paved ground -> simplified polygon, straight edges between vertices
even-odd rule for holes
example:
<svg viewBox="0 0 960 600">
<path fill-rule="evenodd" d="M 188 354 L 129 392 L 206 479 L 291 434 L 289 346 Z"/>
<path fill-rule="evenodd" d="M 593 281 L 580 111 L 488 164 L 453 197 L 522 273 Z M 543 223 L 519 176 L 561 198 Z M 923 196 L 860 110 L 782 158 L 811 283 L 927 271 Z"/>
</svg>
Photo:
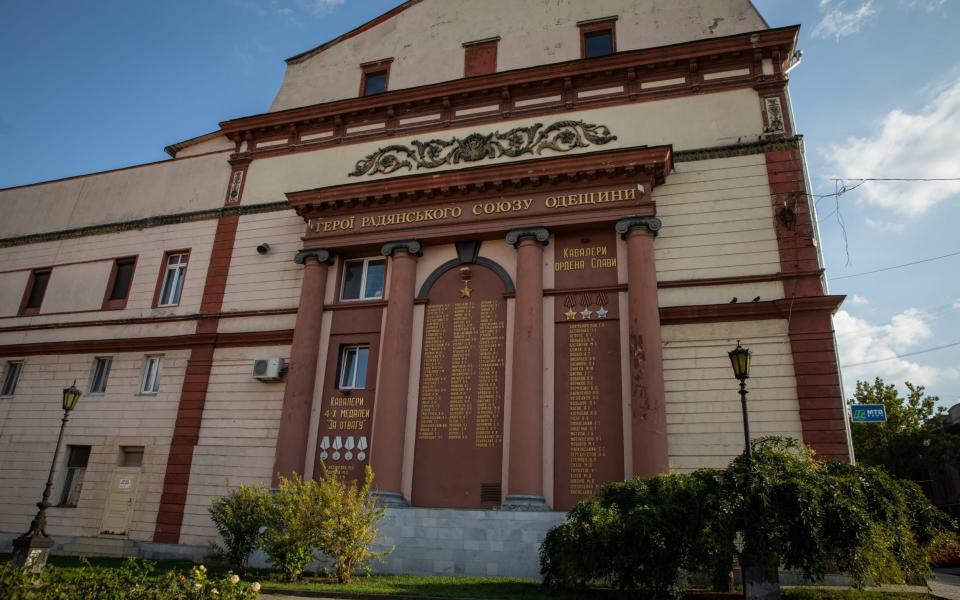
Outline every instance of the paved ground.
<svg viewBox="0 0 960 600">
<path fill-rule="evenodd" d="M 933 595 L 948 600 L 960 600 L 960 569 L 938 569 L 932 578 L 928 579 L 928 584 Z"/>
</svg>

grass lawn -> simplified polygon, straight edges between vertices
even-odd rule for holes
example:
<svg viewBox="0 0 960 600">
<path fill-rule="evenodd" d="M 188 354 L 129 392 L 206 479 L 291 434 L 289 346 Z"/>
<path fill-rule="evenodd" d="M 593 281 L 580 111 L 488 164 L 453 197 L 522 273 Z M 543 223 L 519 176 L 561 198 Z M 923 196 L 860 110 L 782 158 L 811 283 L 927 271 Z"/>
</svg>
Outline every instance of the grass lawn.
<svg viewBox="0 0 960 600">
<path fill-rule="evenodd" d="M 416 598 L 465 598 L 483 600 L 534 600 L 592 598 L 617 599 L 642 597 L 637 594 L 621 593 L 611 590 L 590 590 L 578 593 L 564 593 L 544 588 L 538 581 L 510 578 L 379 575 L 368 577 L 357 577 L 347 584 L 336 584 L 320 578 L 308 577 L 297 583 L 280 582 L 276 573 L 254 570 L 247 574 L 246 581 L 261 581 L 263 591 L 320 593 L 330 596 L 382 596 Z M 783 600 L 931 600 L 928 594 L 901 592 L 862 591 L 831 588 L 794 588 L 783 589 Z M 742 600 L 742 594 L 723 594 L 704 591 L 691 591 L 685 594 L 687 600 Z M 172 569 L 187 571 L 195 564 L 187 560 L 155 560 L 157 574 Z M 79 569 L 83 564 L 80 557 L 51 556 L 48 564 L 61 569 Z M 106 568 L 119 567 L 126 559 L 94 557 L 87 559 L 91 565 Z M 211 576 L 227 572 L 228 568 L 208 565 Z M 0 564 L 9 561 L 10 554 L 0 554 Z"/>
</svg>

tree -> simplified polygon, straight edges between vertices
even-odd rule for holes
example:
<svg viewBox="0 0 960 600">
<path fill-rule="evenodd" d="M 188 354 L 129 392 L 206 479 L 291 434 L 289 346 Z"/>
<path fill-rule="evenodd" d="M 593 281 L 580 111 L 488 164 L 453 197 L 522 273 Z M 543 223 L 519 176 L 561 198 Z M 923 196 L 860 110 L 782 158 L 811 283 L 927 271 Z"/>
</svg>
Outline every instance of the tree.
<svg viewBox="0 0 960 600">
<path fill-rule="evenodd" d="M 914 482 L 895 479 L 880 468 L 819 460 L 795 439 L 770 437 L 752 440 L 752 469 L 741 454 L 727 469 L 668 475 L 605 484 L 594 499 L 577 503 L 564 523 L 549 532 L 541 548 L 541 570 L 546 584 L 566 588 L 576 588 L 595 583 L 609 583 L 624 589 L 645 589 L 659 594 L 678 595 L 682 569 L 706 569 L 712 575 L 727 573 L 739 546 L 741 563 L 775 570 L 782 565 L 819 580 L 834 566 L 851 576 L 858 588 L 867 583 L 901 582 L 927 574 L 927 552 L 935 537 L 949 526 L 949 520 L 933 506 Z"/>
<path fill-rule="evenodd" d="M 925 395 L 925 388 L 906 381 L 907 395 L 902 397 L 894 385 L 888 384 L 878 377 L 872 384 L 862 381 L 857 382 L 854 397 L 849 404 L 881 404 L 885 407 L 887 419 L 885 423 L 857 424 L 851 429 L 857 461 L 864 464 L 882 467 L 896 477 L 920 481 L 930 480 L 932 473 L 938 473 L 945 464 L 955 464 L 960 458 L 960 434 L 942 430 L 942 408 L 937 407 L 938 397 Z"/>
</svg>

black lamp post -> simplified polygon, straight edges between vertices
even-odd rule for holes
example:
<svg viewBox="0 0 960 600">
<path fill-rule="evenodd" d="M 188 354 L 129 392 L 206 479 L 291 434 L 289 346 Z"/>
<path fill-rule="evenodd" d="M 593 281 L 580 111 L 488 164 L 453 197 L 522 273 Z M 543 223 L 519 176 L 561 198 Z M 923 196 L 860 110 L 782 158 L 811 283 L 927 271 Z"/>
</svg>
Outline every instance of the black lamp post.
<svg viewBox="0 0 960 600">
<path fill-rule="evenodd" d="M 64 412 L 52 462 L 41 500 L 36 506 L 40 509 L 32 522 L 28 531 L 14 540 L 13 564 L 18 567 L 31 567 L 34 572 L 40 572 L 45 564 L 55 540 L 46 534 L 46 509 L 51 506 L 49 500 L 52 487 L 52 480 L 55 467 L 61 446 L 65 427 L 69 414 L 76 406 L 81 396 L 81 391 L 75 387 L 75 380 L 73 385 L 63 390 L 63 398 L 62 405 Z"/>
<path fill-rule="evenodd" d="M 746 379 L 748 379 L 751 359 L 751 352 L 740 345 L 740 341 L 738 339 L 736 348 L 728 353 L 734 373 L 735 378 L 740 381 L 740 392 L 742 408 L 745 443 L 745 452 L 748 470 L 752 470 L 752 453 L 750 441 L 747 401 Z"/>
</svg>

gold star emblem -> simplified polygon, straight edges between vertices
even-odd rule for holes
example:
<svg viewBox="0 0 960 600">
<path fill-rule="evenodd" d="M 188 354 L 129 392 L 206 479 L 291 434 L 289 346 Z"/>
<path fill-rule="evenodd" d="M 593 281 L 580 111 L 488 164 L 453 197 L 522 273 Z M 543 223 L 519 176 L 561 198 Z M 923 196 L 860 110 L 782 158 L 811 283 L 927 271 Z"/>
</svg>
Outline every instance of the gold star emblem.
<svg viewBox="0 0 960 600">
<path fill-rule="evenodd" d="M 472 293 L 472 289 L 470 288 L 469 281 L 464 281 L 464 287 L 459 290 L 461 298 L 470 298 Z"/>
<path fill-rule="evenodd" d="M 577 314 L 572 308 L 568 308 L 568 310 L 564 313 L 563 313 L 566 318 L 566 320 L 573 320 Z"/>
<path fill-rule="evenodd" d="M 590 319 L 593 313 L 594 312 L 589 309 L 589 307 L 585 307 L 583 311 L 579 313 L 585 320 Z"/>
</svg>

